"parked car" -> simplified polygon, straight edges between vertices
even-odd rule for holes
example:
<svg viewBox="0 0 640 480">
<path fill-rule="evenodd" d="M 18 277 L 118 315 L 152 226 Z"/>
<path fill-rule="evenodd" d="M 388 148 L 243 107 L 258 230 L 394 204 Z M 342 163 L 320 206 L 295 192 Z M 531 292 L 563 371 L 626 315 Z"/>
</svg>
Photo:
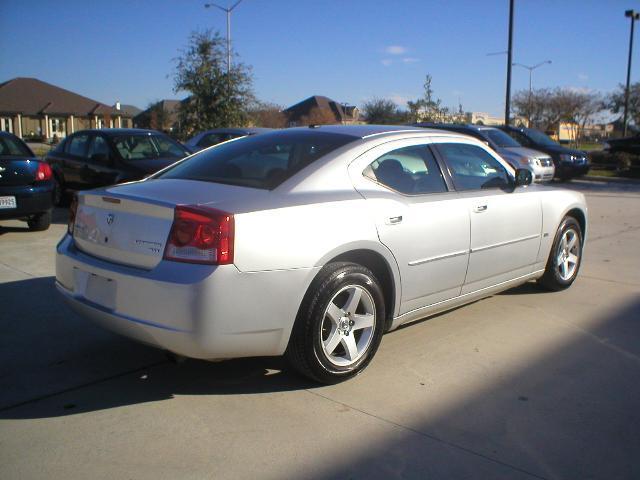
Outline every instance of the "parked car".
<svg viewBox="0 0 640 480">
<path fill-rule="evenodd" d="M 583 151 L 567 148 L 554 141 L 545 134 L 539 130 L 521 127 L 505 126 L 498 127 L 506 132 L 522 145 L 531 148 L 544 152 L 550 155 L 555 165 L 555 176 L 561 180 L 566 181 L 586 174 L 589 170 L 589 165 L 587 154 Z"/>
<path fill-rule="evenodd" d="M 37 158 L 28 146 L 19 138 L 11 133 L 0 131 L 0 220 L 17 219 L 26 221 L 30 230 L 35 231 L 41 231 L 49 228 L 52 217 L 54 184 L 50 166 Z"/>
<path fill-rule="evenodd" d="M 473 125 L 418 123 L 416 126 L 446 130 L 466 134 L 476 138 L 486 143 L 509 163 L 514 169 L 521 168 L 526 168 L 532 171 L 534 181 L 539 182 L 545 182 L 550 181 L 554 178 L 555 168 L 552 160 L 550 156 L 541 152 L 524 147 L 504 132 L 494 127 Z"/>
<path fill-rule="evenodd" d="M 183 356 L 216 359 L 284 354 L 296 370 L 319 382 L 334 383 L 351 377 L 363 371 L 374 355 L 385 331 L 535 279 L 552 291 L 569 287 L 578 273 L 587 226 L 587 208 L 582 193 L 533 185 L 530 170 L 514 170 L 487 145 L 468 136 L 437 130 L 362 125 L 295 128 L 240 139 L 198 153 L 142 181 L 79 193 L 71 212 L 68 233 L 57 246 L 56 285 L 63 297 L 77 312 L 113 331 Z"/>
<path fill-rule="evenodd" d="M 610 139 L 603 143 L 603 150 L 608 153 L 627 153 L 635 155 L 640 155 L 640 133 L 633 136 L 617 139 Z"/>
<path fill-rule="evenodd" d="M 184 144 L 193 152 L 195 152 L 232 139 L 268 132 L 274 130 L 269 128 L 220 128 L 206 131 L 199 133 L 189 140 Z"/>
<path fill-rule="evenodd" d="M 182 145 L 165 134 L 153 130 L 135 129 L 97 129 L 79 131 L 67 137 L 54 149 L 49 152 L 45 158 L 53 170 L 55 185 L 54 201 L 59 205 L 66 190 L 79 190 L 88 189 L 141 179 L 189 155 L 189 151 Z"/>
</svg>

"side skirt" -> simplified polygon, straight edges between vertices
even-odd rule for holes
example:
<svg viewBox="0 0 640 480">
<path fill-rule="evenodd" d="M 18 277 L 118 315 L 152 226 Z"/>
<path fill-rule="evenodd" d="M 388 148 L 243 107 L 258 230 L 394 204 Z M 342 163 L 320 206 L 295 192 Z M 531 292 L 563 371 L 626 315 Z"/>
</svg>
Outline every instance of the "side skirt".
<svg viewBox="0 0 640 480">
<path fill-rule="evenodd" d="M 390 331 L 395 329 L 404 324 L 423 319 L 436 314 L 458 307 L 512 288 L 527 282 L 527 281 L 538 278 L 544 273 L 544 269 L 542 269 L 517 278 L 488 287 L 443 301 L 407 312 L 393 319 Z"/>
</svg>

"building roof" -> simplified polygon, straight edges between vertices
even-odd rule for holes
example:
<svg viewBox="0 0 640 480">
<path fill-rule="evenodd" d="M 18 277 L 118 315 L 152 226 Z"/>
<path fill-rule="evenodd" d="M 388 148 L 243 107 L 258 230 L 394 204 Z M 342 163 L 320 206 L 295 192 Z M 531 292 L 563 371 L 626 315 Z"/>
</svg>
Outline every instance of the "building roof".
<svg viewBox="0 0 640 480">
<path fill-rule="evenodd" d="M 356 109 L 348 109 L 345 113 L 345 108 L 339 103 L 325 96 L 318 95 L 314 95 L 298 103 L 291 106 L 284 110 L 285 113 L 291 116 L 299 116 L 308 115 L 310 111 L 314 108 L 331 111 L 337 120 L 340 121 L 344 120 L 353 115 Z"/>
<path fill-rule="evenodd" d="M 119 110 L 123 115 L 131 117 L 134 117 L 143 111 L 139 108 L 133 105 L 125 104 L 121 104 L 120 106 L 120 110 Z M 113 108 L 116 108 L 116 105 L 114 105 Z"/>
<path fill-rule="evenodd" d="M 102 103 L 37 79 L 18 77 L 0 84 L 0 112 L 27 115 L 71 115 L 80 116 L 103 115 L 117 115 L 128 116 Z"/>
</svg>

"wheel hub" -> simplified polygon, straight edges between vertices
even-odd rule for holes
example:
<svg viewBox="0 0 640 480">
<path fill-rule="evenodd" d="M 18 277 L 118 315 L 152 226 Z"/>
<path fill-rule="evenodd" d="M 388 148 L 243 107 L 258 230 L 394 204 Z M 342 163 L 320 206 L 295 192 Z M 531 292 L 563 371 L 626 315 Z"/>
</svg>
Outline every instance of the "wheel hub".
<svg viewBox="0 0 640 480">
<path fill-rule="evenodd" d="M 340 318 L 338 325 L 338 327 L 340 331 L 343 335 L 349 335 L 350 331 L 351 331 L 354 324 L 354 321 L 350 318 L 350 314 L 348 312 L 346 315 Z"/>
</svg>

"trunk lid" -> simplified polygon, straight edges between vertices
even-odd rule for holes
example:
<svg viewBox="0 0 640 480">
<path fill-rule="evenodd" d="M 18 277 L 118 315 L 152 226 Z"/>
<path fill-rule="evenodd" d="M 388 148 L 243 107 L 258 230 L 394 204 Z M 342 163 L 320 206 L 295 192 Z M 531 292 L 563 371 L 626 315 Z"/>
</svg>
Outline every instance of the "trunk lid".
<svg viewBox="0 0 640 480">
<path fill-rule="evenodd" d="M 29 159 L 22 157 L 10 157 L 2 156 L 0 159 L 0 186 L 18 186 L 29 185 L 35 182 L 35 176 L 38 166 L 38 161 L 34 159 Z"/>
<path fill-rule="evenodd" d="M 259 190 L 199 181 L 168 179 L 151 179 L 78 194 L 78 205 L 73 236 L 77 247 L 83 252 L 110 262 L 151 270 L 162 260 L 173 221 L 175 205 L 205 205 L 232 213 L 239 213 L 263 204 L 262 200 L 270 192 Z"/>
</svg>

